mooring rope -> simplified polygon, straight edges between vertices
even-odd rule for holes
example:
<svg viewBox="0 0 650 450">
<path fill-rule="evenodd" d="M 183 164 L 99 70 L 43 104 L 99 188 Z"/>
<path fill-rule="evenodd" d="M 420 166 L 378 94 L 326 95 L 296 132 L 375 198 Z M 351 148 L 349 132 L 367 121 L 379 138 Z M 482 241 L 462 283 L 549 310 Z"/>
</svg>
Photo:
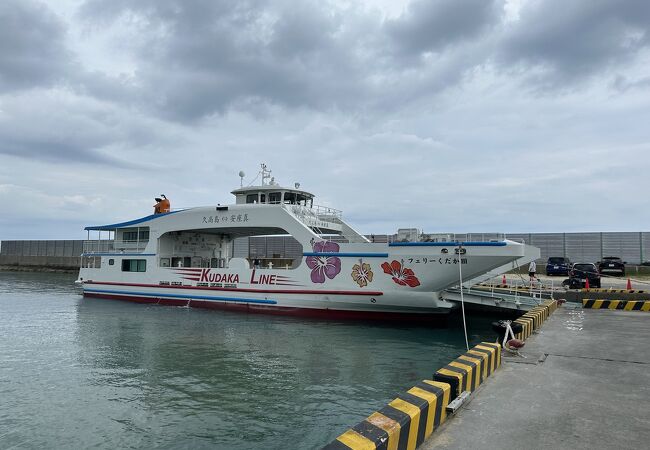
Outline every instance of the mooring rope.
<svg viewBox="0 0 650 450">
<path fill-rule="evenodd" d="M 467 351 L 469 351 L 468 337 L 466 323 L 464 305 L 463 285 L 462 268 L 462 246 L 460 242 L 458 244 L 458 257 L 459 277 L 460 293 L 461 301 L 461 305 L 463 324 L 465 339 Z"/>
</svg>

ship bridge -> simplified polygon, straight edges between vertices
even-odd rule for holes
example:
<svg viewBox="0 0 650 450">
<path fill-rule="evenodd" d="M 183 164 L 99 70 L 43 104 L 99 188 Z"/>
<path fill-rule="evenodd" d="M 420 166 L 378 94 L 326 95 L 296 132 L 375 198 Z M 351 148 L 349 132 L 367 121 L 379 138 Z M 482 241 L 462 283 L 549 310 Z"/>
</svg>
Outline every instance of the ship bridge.
<svg viewBox="0 0 650 450">
<path fill-rule="evenodd" d="M 283 187 L 271 180 L 267 185 L 242 187 L 231 192 L 236 198 L 236 204 L 280 205 L 292 214 L 298 220 L 319 234 L 339 234 L 343 231 L 342 212 L 336 209 L 314 204 L 314 194 L 299 189 L 300 184 L 296 183 L 294 188 Z"/>
</svg>

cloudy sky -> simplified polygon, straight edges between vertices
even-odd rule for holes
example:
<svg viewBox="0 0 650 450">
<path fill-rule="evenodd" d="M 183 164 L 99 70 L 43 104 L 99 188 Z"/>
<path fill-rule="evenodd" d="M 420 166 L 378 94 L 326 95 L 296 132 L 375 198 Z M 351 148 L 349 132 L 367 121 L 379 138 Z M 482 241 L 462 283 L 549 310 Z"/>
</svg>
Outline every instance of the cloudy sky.
<svg viewBox="0 0 650 450">
<path fill-rule="evenodd" d="M 151 213 L 154 196 L 165 192 L 175 208 L 229 202 L 241 169 L 252 181 L 262 161 L 268 164 L 279 183 L 300 185 L 317 195 L 318 203 L 340 208 L 351 223 L 365 233 L 390 233 L 401 227 L 419 227 L 428 232 L 471 231 L 636 231 L 649 229 L 648 182 L 650 163 L 650 3 L 646 0 L 385 0 L 381 1 L 209 0 L 1 0 L 0 13 L 0 239 L 81 238 L 83 226 L 131 219 Z"/>
</svg>

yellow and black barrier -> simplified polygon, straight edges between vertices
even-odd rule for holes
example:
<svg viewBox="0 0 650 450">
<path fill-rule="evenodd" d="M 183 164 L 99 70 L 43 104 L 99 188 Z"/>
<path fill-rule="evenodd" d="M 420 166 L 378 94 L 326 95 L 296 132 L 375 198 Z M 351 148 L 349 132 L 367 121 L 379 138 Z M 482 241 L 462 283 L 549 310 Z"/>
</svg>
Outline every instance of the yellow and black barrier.
<svg viewBox="0 0 650 450">
<path fill-rule="evenodd" d="M 522 325 L 523 330 L 515 335 L 516 339 L 524 340 L 528 338 L 535 330 L 539 329 L 542 324 L 557 308 L 557 300 L 549 300 L 542 303 L 538 306 L 532 309 L 513 322 Z"/>
<path fill-rule="evenodd" d="M 634 300 L 619 300 L 597 299 L 583 299 L 582 302 L 583 308 L 590 309 L 606 309 L 617 310 L 650 312 L 650 301 Z"/>
<path fill-rule="evenodd" d="M 530 317 L 520 317 L 513 322 L 522 325 L 522 331 L 515 334 L 516 339 L 524 340 L 528 338 L 532 334 L 533 328 L 533 319 Z"/>
<path fill-rule="evenodd" d="M 645 290 L 625 289 L 600 288 L 590 288 L 588 289 L 584 288 L 579 291 L 584 292 L 592 292 L 613 293 L 617 293 L 638 294 L 642 294 L 649 292 Z"/>
<path fill-rule="evenodd" d="M 544 319 L 541 311 L 531 310 L 530 310 L 520 317 L 524 318 L 529 318 L 533 320 L 533 330 L 535 330 L 539 329 Z"/>
<path fill-rule="evenodd" d="M 542 303 L 542 306 L 547 307 L 549 311 L 549 315 L 551 314 L 557 309 L 558 305 L 557 300 L 551 299 L 553 300 L 548 300 Z"/>
<path fill-rule="evenodd" d="M 451 401 L 459 396 L 461 392 L 465 391 L 474 392 L 485 378 L 480 376 L 485 366 L 469 357 L 468 358 L 466 353 L 437 371 L 432 378 L 437 381 L 447 383 L 451 385 Z M 499 344 L 483 342 L 471 349 L 478 353 L 485 354 L 489 359 L 489 368 L 485 369 L 490 374 L 500 366 L 501 360 L 501 348 Z"/>
<path fill-rule="evenodd" d="M 464 391 L 474 392 L 501 364 L 501 347 L 499 343 L 481 342 L 435 373 L 432 380 L 424 380 L 396 398 L 383 408 L 372 414 L 360 423 L 346 431 L 325 447 L 326 450 L 357 450 L 376 449 L 399 450 L 414 450 L 438 428 L 447 420 L 447 406 Z M 515 321 L 524 325 L 523 339 L 527 338 L 534 328 L 535 320 L 539 320 L 538 327 L 557 307 L 557 301 L 549 300 Z"/>
<path fill-rule="evenodd" d="M 446 408 L 450 401 L 451 388 L 449 384 L 430 380 L 424 380 L 399 396 L 382 409 L 372 414 L 366 419 L 341 435 L 323 449 L 329 450 L 342 449 L 380 449 L 411 450 L 416 448 L 436 429 L 447 419 Z"/>
</svg>

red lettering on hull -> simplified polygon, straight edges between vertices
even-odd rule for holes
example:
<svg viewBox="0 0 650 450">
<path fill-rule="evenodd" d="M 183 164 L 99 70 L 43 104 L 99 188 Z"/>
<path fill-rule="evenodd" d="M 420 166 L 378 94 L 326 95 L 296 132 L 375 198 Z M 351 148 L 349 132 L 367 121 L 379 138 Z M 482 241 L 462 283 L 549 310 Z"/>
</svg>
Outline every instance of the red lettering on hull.
<svg viewBox="0 0 650 450">
<path fill-rule="evenodd" d="M 261 274 L 257 279 L 255 278 L 256 272 L 255 268 L 252 270 L 250 284 L 258 284 L 275 285 L 277 281 L 277 276 L 274 274 Z"/>
<path fill-rule="evenodd" d="M 231 274 L 211 273 L 211 269 L 202 269 L 200 277 L 199 282 L 204 282 L 217 283 L 221 282 L 226 283 L 239 283 L 239 274 Z"/>
</svg>

